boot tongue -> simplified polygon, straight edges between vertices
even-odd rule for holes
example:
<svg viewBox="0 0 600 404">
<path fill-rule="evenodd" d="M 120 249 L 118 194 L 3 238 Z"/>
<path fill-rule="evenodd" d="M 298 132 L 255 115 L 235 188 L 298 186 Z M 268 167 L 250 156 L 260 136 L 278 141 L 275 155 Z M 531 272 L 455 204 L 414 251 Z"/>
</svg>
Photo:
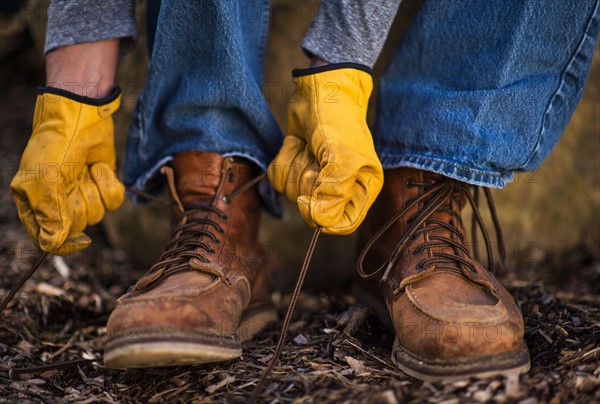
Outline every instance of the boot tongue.
<svg viewBox="0 0 600 404">
<path fill-rule="evenodd" d="M 173 167 L 175 174 L 175 181 L 176 187 L 179 197 L 184 205 L 189 204 L 196 204 L 209 205 L 213 200 L 217 192 L 221 177 L 221 169 L 224 158 L 221 155 L 214 153 L 195 151 L 186 151 L 176 154 L 173 159 Z"/>
</svg>

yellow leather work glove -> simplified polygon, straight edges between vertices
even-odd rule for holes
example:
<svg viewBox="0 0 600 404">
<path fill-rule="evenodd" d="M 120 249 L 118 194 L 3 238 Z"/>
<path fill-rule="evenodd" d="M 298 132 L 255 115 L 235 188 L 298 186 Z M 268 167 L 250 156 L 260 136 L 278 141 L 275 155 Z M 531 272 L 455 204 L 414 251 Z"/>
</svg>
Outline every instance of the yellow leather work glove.
<svg viewBox="0 0 600 404">
<path fill-rule="evenodd" d="M 95 224 L 101 221 L 106 209 L 113 210 L 119 208 L 124 198 L 124 186 L 116 179 L 115 170 L 114 128 L 112 114 L 119 108 L 121 90 L 116 87 L 108 97 L 98 100 L 80 96 L 55 88 L 47 87 L 40 90 L 35 107 L 32 134 L 21 158 L 19 169 L 11 183 L 11 188 L 20 219 L 33 242 L 44 251 L 59 255 L 66 255 L 83 249 L 90 245 L 91 239 L 82 232 L 88 224 Z"/>
<path fill-rule="evenodd" d="M 368 102 L 373 87 L 371 75 L 365 71 L 343 64 L 294 71 L 297 90 L 288 107 L 288 128 L 281 149 L 269 167 L 268 176 L 275 189 L 297 204 L 301 214 L 312 228 L 319 224 L 326 233 L 343 235 L 353 233 L 365 218 L 367 212 L 383 186 L 383 170 L 375 151 L 372 137 L 366 122 Z"/>
</svg>

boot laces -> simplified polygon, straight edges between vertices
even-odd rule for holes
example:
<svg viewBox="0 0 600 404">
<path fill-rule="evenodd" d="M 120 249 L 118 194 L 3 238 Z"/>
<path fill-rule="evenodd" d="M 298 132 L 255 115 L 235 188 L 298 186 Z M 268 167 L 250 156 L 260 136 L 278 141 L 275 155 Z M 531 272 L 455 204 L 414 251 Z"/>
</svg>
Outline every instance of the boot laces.
<svg viewBox="0 0 600 404">
<path fill-rule="evenodd" d="M 214 206 L 214 201 L 208 205 L 184 203 L 180 200 L 176 188 L 172 169 L 165 167 L 162 171 L 167 177 L 173 199 L 179 211 L 176 222 L 178 223 L 172 231 L 171 240 L 160 257 L 157 263 L 152 266 L 129 291 L 145 291 L 150 289 L 160 281 L 176 273 L 191 270 L 197 270 L 215 276 L 229 286 L 229 281 L 221 271 L 205 266 L 192 267 L 191 260 L 195 259 L 202 263 L 210 263 L 209 255 L 216 254 L 214 246 L 222 243 L 217 237 L 216 233 L 224 234 L 225 230 L 216 220 L 209 218 L 212 213 L 225 222 L 230 217 L 220 209 Z M 266 174 L 262 174 L 247 182 L 229 194 L 222 195 L 221 198 L 226 204 L 230 204 L 234 198 L 252 187 L 264 178 Z M 200 215 L 206 212 L 210 215 Z"/>
<path fill-rule="evenodd" d="M 477 269 L 465 241 L 462 229 L 462 219 L 459 212 L 452 208 L 452 203 L 462 203 L 460 196 L 464 195 L 472 208 L 473 214 L 472 227 L 473 253 L 475 260 L 480 261 L 477 246 L 477 228 L 482 232 L 485 245 L 489 271 L 494 272 L 494 265 L 491 241 L 479 210 L 479 188 L 443 177 L 439 179 L 426 182 L 408 180 L 405 186 L 421 188 L 418 196 L 408 200 L 402 210 L 398 212 L 387 222 L 378 231 L 366 244 L 358 259 L 358 272 L 363 279 L 373 279 L 379 276 L 380 282 L 388 282 L 393 269 L 397 264 L 410 243 L 423 234 L 427 235 L 426 240 L 415 247 L 412 252 L 415 256 L 426 250 L 430 253 L 415 266 L 418 272 L 429 272 L 443 270 L 461 273 L 469 279 L 487 286 L 491 286 L 487 281 L 479 279 Z M 411 209 L 421 203 L 423 207 L 407 220 L 408 227 L 396 244 L 387 260 L 379 267 L 371 272 L 366 272 L 363 265 L 365 257 L 376 241 Z M 490 190 L 482 187 L 486 197 L 497 237 L 502 265 L 505 259 L 505 249 L 501 230 Z M 399 285 L 392 285 L 394 294 L 399 294 L 413 277 L 407 277 L 401 281 Z M 445 221 L 432 217 L 436 212 L 443 212 L 450 215 L 450 221 Z M 450 237 L 438 233 L 445 231 L 450 232 Z"/>
</svg>

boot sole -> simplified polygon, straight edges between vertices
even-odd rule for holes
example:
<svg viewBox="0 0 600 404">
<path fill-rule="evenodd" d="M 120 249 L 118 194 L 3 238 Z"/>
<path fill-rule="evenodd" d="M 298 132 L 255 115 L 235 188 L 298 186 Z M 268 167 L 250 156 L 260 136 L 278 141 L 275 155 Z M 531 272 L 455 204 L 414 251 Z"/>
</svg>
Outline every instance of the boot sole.
<svg viewBox="0 0 600 404">
<path fill-rule="evenodd" d="M 462 380 L 472 377 L 483 379 L 498 376 L 514 377 L 526 372 L 530 369 L 530 362 L 529 351 L 524 341 L 516 351 L 501 354 L 484 356 L 476 358 L 468 358 L 457 360 L 430 360 L 417 357 L 404 347 L 396 336 L 391 357 L 394 364 L 405 373 L 417 379 L 429 382 L 452 381 Z"/>
<path fill-rule="evenodd" d="M 270 305 L 245 312 L 238 327 L 238 333 L 231 335 L 216 335 L 190 331 L 155 329 L 138 330 L 134 333 L 124 333 L 118 334 L 109 339 L 104 350 L 104 363 L 106 367 L 117 369 L 159 367 L 211 363 L 231 360 L 240 357 L 242 353 L 241 343 L 252 338 L 265 329 L 269 323 L 277 320 L 277 313 Z"/>
</svg>

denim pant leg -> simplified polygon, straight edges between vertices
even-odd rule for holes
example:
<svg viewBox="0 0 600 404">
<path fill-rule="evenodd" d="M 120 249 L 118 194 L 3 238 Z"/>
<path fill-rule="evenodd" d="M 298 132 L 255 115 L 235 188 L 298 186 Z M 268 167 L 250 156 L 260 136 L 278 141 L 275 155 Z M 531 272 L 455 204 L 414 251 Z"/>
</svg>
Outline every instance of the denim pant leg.
<svg viewBox="0 0 600 404">
<path fill-rule="evenodd" d="M 515 170 L 534 170 L 539 166 L 559 139 L 581 96 L 591 63 L 600 26 L 600 0 L 479 0 L 461 1 L 427 0 L 403 40 L 382 80 L 375 133 L 376 149 L 385 168 L 412 167 L 436 172 L 468 183 L 492 187 L 502 187 L 511 181 Z"/>
<path fill-rule="evenodd" d="M 225 156 L 240 156 L 249 159 L 265 170 L 281 145 L 282 135 L 261 92 L 265 48 L 268 31 L 270 7 L 269 0 L 237 1 L 204 0 L 200 1 L 150 0 L 148 4 L 148 41 L 150 61 L 147 83 L 139 99 L 128 137 L 124 171 L 124 184 L 153 193 L 164 183 L 161 175 L 156 174 L 159 168 L 171 160 L 174 154 L 187 150 L 214 151 Z M 265 183 L 261 185 L 261 194 L 270 208 L 277 210 L 273 191 Z"/>
</svg>

